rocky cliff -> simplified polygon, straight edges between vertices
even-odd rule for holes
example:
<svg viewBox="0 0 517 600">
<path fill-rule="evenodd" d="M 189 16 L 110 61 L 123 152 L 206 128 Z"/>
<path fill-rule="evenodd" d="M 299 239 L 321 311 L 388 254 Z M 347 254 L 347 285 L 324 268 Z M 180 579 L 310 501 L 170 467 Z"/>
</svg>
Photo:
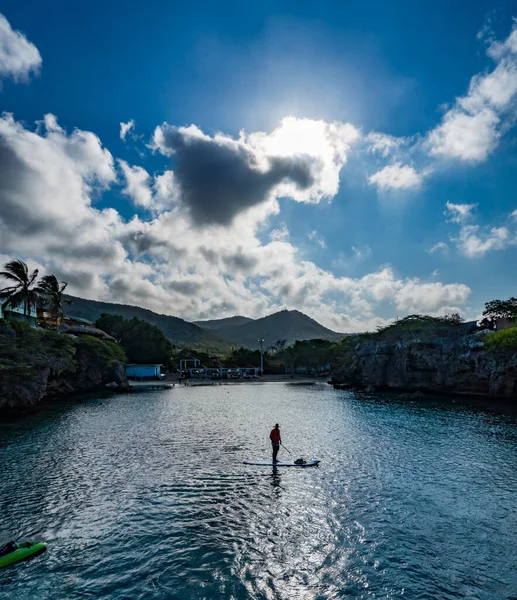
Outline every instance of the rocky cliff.
<svg viewBox="0 0 517 600">
<path fill-rule="evenodd" d="M 389 343 L 384 341 L 364 343 L 357 347 L 349 363 L 343 366 L 333 377 L 333 382 L 340 386 L 376 390 L 386 390 L 429 391 L 443 393 L 478 395 L 504 398 L 517 397 L 517 353 L 513 351 L 488 351 L 477 337 L 472 335 L 458 338 L 415 339 Z"/>
<path fill-rule="evenodd" d="M 0 410 L 13 409 L 23 409 L 35 405 L 48 398 L 103 389 L 108 385 L 122 389 L 128 386 L 124 365 L 124 354 L 118 345 L 86 336 L 79 337 L 32 329 L 24 323 L 9 323 L 0 321 Z"/>
</svg>

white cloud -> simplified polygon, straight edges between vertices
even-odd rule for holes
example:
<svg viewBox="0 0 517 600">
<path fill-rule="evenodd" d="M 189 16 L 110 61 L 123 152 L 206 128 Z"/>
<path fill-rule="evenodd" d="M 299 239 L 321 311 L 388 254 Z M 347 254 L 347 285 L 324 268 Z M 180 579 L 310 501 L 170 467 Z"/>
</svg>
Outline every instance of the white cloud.
<svg viewBox="0 0 517 600">
<path fill-rule="evenodd" d="M 442 123 L 427 135 L 426 145 L 431 155 L 451 158 L 473 163 L 485 160 L 498 144 L 501 135 L 504 129 L 511 121 L 507 114 L 512 108 L 517 90 L 517 58 L 515 41 L 517 37 L 517 25 L 515 21 L 511 34 L 504 42 L 492 44 L 487 53 L 497 62 L 495 69 L 489 73 L 477 74 L 471 80 L 467 94 L 456 99 L 454 106 L 443 116 Z"/>
<path fill-rule="evenodd" d="M 409 143 L 411 138 L 403 137 L 396 137 L 391 135 L 378 132 L 371 132 L 364 138 L 368 148 L 368 151 L 377 153 L 384 157 L 386 157 L 392 152 L 400 147 Z"/>
<path fill-rule="evenodd" d="M 444 284 L 440 282 L 425 283 L 421 283 L 417 278 L 406 282 L 396 293 L 395 300 L 397 307 L 401 310 L 410 313 L 415 312 L 422 312 L 426 313 L 439 311 L 443 307 L 457 306 L 466 302 L 470 294 L 470 288 L 463 284 Z"/>
<path fill-rule="evenodd" d="M 447 210 L 446 215 L 447 213 L 449 217 L 447 221 L 455 223 L 462 223 L 468 220 L 472 217 L 472 212 L 477 206 L 477 204 L 455 204 L 447 201 L 446 206 Z"/>
<path fill-rule="evenodd" d="M 513 220 L 517 221 L 517 209 L 513 211 L 510 215 L 510 216 Z"/>
<path fill-rule="evenodd" d="M 444 242 L 438 242 L 438 243 L 431 247 L 428 252 L 432 254 L 433 254 L 439 251 L 444 252 L 442 253 L 447 254 L 449 250 L 449 246 Z"/>
<path fill-rule="evenodd" d="M 135 124 L 134 120 L 131 120 L 126 123 L 122 122 L 120 122 L 120 139 L 124 141 L 125 141 L 126 137 L 130 131 L 134 130 L 135 126 Z"/>
<path fill-rule="evenodd" d="M 488 252 L 494 250 L 501 250 L 511 246 L 517 245 L 517 232 L 514 225 L 513 230 L 509 228 L 511 225 L 494 227 L 469 224 L 467 223 L 472 217 L 472 211 L 478 205 L 474 204 L 454 204 L 447 202 L 447 210 L 450 216 L 449 221 L 459 225 L 459 234 L 455 237 L 451 237 L 451 241 L 455 242 L 457 247 L 462 254 L 469 258 L 479 258 L 484 256 Z M 508 215 L 508 221 L 514 220 L 517 215 L 517 210 Z"/>
<path fill-rule="evenodd" d="M 167 124 L 157 127 L 154 133 L 151 148 L 165 155 L 175 157 L 175 176 L 182 191 L 182 201 L 185 209 L 189 211 L 192 219 L 199 227 L 211 224 L 230 225 L 237 215 L 253 206 L 270 202 L 280 197 L 287 197 L 300 202 L 318 202 L 324 198 L 332 198 L 337 194 L 339 187 L 339 174 L 346 162 L 351 146 L 360 136 L 360 132 L 350 124 L 287 117 L 283 119 L 280 126 L 270 133 L 258 132 L 247 134 L 242 131 L 238 139 L 219 133 L 212 137 L 205 135 L 197 126 L 183 127 L 174 127 Z"/>
<path fill-rule="evenodd" d="M 385 167 L 368 178 L 369 185 L 376 185 L 381 192 L 389 189 L 417 189 L 421 186 L 426 173 L 417 173 L 414 168 L 408 165 L 394 164 Z"/>
<path fill-rule="evenodd" d="M 280 227 L 272 230 L 269 234 L 271 241 L 287 241 L 289 238 L 289 231 L 286 224 L 282 223 Z"/>
<path fill-rule="evenodd" d="M 391 306 L 392 310 L 437 311 L 459 304 L 468 294 L 468 287 L 458 284 L 428 283 L 397 277 L 391 268 L 386 267 L 358 278 L 340 277 L 301 258 L 298 248 L 289 242 L 286 227 L 271 233 L 271 239 L 263 242 L 259 237 L 267 218 L 279 208 L 276 203 L 254 205 L 236 215 L 231 224 L 195 227 L 189 213 L 179 210 L 172 197 L 181 192 L 171 170 L 155 177 L 119 161 L 126 178 L 126 190 L 143 206 L 152 208 L 146 219 L 135 216 L 126 222 L 113 208 L 95 209 L 93 198 L 116 181 L 113 158 L 93 133 L 77 130 L 67 134 L 52 116 L 46 117 L 36 131 L 31 131 L 6 114 L 0 121 L 1 171 L 9 175 L 0 179 L 0 252 L 5 256 L 36 260 L 45 269 L 68 281 L 70 292 L 97 299 L 140 305 L 149 309 L 190 319 L 222 317 L 240 313 L 257 317 L 282 309 L 300 309 L 333 329 L 346 331 L 370 329 L 387 321 L 376 314 L 380 304 Z M 157 198 L 165 200 L 162 208 L 158 209 Z"/>
<path fill-rule="evenodd" d="M 132 199 L 135 205 L 145 208 L 150 208 L 152 203 L 152 194 L 150 188 L 150 183 L 151 179 L 149 173 L 143 168 L 139 166 L 130 166 L 126 161 L 118 159 L 118 163 L 123 173 L 126 180 L 126 187 L 121 191 Z"/>
<path fill-rule="evenodd" d="M 313 230 L 313 231 L 307 234 L 308 239 L 315 242 L 317 244 L 322 248 L 326 248 L 326 243 L 323 237 L 315 230 Z"/>
<path fill-rule="evenodd" d="M 16 81 L 28 79 L 30 74 L 38 72 L 42 63 L 42 59 L 38 50 L 34 44 L 27 40 L 26 36 L 21 32 L 13 30 L 10 24 L 4 16 L 0 13 L 0 77 L 11 77 Z"/>
<path fill-rule="evenodd" d="M 487 231 L 482 229 L 478 226 L 472 225 L 465 225 L 461 227 L 459 235 L 455 240 L 460 251 L 467 257 L 472 258 L 483 257 L 488 251 L 495 250 L 500 250 L 510 245 L 515 245 L 517 242 L 517 237 L 513 236 L 506 227 L 495 227 L 491 228 Z"/>
<path fill-rule="evenodd" d="M 495 60 L 499 60 L 509 54 L 517 54 L 517 19 L 514 18 L 514 25 L 509 36 L 505 41 L 501 42 L 494 40 L 492 35 L 490 38 L 491 43 L 487 53 Z"/>
</svg>

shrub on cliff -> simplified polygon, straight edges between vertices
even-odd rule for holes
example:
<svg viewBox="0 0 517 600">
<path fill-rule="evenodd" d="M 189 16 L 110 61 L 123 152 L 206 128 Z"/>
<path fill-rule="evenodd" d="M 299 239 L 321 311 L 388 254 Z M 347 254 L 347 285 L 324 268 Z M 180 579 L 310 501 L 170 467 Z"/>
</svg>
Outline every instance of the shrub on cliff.
<svg viewBox="0 0 517 600">
<path fill-rule="evenodd" d="M 76 351 L 74 340 L 68 336 L 63 336 L 51 331 L 36 330 L 25 321 L 10 321 L 0 320 L 0 380 L 6 382 L 25 377 L 33 377 L 41 368 L 50 368 L 51 372 L 58 374 L 74 368 L 73 358 Z"/>
<path fill-rule="evenodd" d="M 504 350 L 515 351 L 517 350 L 517 327 L 512 328 L 493 333 L 490 333 L 485 336 L 485 346 L 492 351 Z"/>
<path fill-rule="evenodd" d="M 384 327 L 379 327 L 375 333 L 366 335 L 370 340 L 394 342 L 399 340 L 417 337 L 448 337 L 466 334 L 463 326 L 463 319 L 457 314 L 452 314 L 441 317 L 437 317 L 426 315 L 417 315 L 409 315 L 390 324 Z"/>
<path fill-rule="evenodd" d="M 15 408 L 35 404 L 49 394 L 55 395 L 98 388 L 107 382 L 123 380 L 125 376 L 119 362 L 125 362 L 125 352 L 115 343 L 102 341 L 90 336 L 82 336 L 78 338 L 52 331 L 32 328 L 26 321 L 10 321 L 0 320 L 0 409 L 7 407 Z"/>
<path fill-rule="evenodd" d="M 87 356 L 90 362 L 94 363 L 101 367 L 111 367 L 117 362 L 127 362 L 126 354 L 121 346 L 116 343 L 109 341 L 104 341 L 89 335 L 82 335 L 77 342 L 77 350 L 83 351 Z"/>
</svg>

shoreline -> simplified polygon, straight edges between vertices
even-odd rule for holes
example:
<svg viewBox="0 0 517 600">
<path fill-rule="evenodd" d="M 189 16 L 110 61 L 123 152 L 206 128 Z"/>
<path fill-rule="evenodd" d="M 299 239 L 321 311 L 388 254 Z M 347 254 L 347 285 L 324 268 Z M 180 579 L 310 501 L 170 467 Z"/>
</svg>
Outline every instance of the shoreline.
<svg viewBox="0 0 517 600">
<path fill-rule="evenodd" d="M 200 387 L 230 385 L 253 385 L 269 383 L 285 383 L 295 385 L 305 385 L 328 384 L 329 380 L 327 376 L 319 378 L 314 378 L 303 376 L 295 376 L 283 375 L 267 375 L 263 376 L 258 379 L 222 379 L 216 380 L 191 378 L 180 381 L 178 377 L 174 376 L 167 376 L 163 381 L 155 380 L 146 380 L 142 381 L 130 380 L 129 382 L 130 388 L 159 387 L 167 388 L 180 387 Z"/>
</svg>

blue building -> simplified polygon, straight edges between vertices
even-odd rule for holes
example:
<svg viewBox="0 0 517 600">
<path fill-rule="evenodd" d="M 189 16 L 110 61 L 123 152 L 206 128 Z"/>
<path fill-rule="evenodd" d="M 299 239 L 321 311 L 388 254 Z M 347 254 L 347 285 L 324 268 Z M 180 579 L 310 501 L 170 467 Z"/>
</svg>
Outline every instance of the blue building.
<svg viewBox="0 0 517 600">
<path fill-rule="evenodd" d="M 126 364 L 126 376 L 130 379 L 142 380 L 147 379 L 156 379 L 160 380 L 164 378 L 164 375 L 161 374 L 161 369 L 162 365 L 158 364 Z"/>
<path fill-rule="evenodd" d="M 23 304 L 17 305 L 13 307 L 7 304 L 2 305 L 0 302 L 0 319 L 4 319 L 21 320 L 27 322 L 34 327 L 36 326 L 37 312 L 35 304 L 31 306 L 30 314 L 24 315 L 24 311 Z"/>
</svg>

